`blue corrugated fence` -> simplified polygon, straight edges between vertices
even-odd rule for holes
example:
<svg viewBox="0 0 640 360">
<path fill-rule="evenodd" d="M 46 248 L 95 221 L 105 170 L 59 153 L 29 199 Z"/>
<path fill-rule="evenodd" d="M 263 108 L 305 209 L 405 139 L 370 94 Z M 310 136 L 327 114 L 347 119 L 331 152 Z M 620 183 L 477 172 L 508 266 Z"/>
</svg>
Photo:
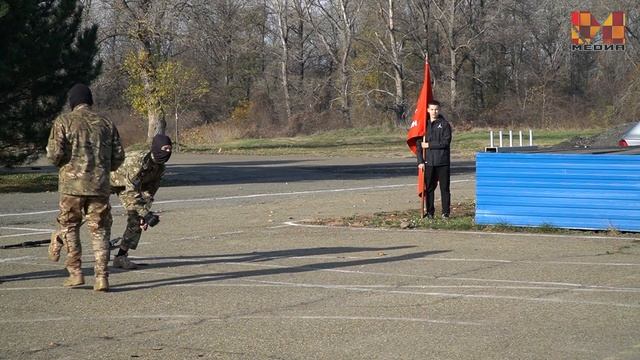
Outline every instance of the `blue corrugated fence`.
<svg viewBox="0 0 640 360">
<path fill-rule="evenodd" d="M 478 153 L 476 160 L 476 195 L 477 199 L 476 212 L 476 224 L 504 224 L 519 226 L 542 226 L 546 225 L 563 228 L 598 230 L 615 229 L 623 231 L 640 231 L 640 156 L 632 155 L 553 154 L 497 153 Z"/>
</svg>

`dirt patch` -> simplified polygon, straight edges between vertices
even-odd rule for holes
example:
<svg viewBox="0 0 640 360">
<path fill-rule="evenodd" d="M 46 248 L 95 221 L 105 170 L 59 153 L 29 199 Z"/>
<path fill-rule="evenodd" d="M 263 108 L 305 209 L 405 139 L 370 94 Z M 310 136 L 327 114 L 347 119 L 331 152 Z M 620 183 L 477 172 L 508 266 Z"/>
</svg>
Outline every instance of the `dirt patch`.
<svg viewBox="0 0 640 360">
<path fill-rule="evenodd" d="M 595 231 L 558 228 L 549 226 L 535 227 L 518 227 L 504 224 L 492 225 L 476 225 L 474 220 L 475 216 L 475 203 L 471 202 L 457 203 L 451 210 L 451 217 L 447 219 L 437 217 L 433 219 L 422 218 L 419 210 L 412 210 L 381 212 L 370 214 L 361 214 L 338 218 L 325 218 L 302 222 L 308 224 L 341 227 L 364 228 L 403 229 L 409 230 L 416 229 L 449 230 L 454 231 L 477 231 L 511 233 L 532 233 L 589 236 L 636 237 L 636 233 L 622 233 L 615 230 Z M 435 213 L 440 213 L 438 208 Z"/>
<path fill-rule="evenodd" d="M 469 202 L 465 203 L 458 203 L 451 207 L 450 219 L 435 218 L 435 219 L 422 219 L 419 210 L 408 210 L 400 211 L 378 212 L 373 214 L 355 215 L 339 218 L 325 218 L 306 222 L 307 224 L 336 226 L 359 227 L 390 228 L 401 228 L 405 229 L 418 228 L 444 229 L 459 230 L 468 230 L 474 228 L 473 220 L 475 212 L 475 203 Z M 441 210 L 437 209 L 435 213 L 439 214 Z"/>
</svg>

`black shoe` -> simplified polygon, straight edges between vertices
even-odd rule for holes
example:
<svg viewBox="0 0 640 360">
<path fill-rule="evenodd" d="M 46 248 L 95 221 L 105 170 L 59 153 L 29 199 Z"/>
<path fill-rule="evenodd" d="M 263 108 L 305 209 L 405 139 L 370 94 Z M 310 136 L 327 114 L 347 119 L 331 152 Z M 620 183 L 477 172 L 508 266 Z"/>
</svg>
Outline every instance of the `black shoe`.
<svg viewBox="0 0 640 360">
<path fill-rule="evenodd" d="M 449 219 L 449 214 L 442 214 L 442 219 Z"/>
<path fill-rule="evenodd" d="M 428 219 L 433 219 L 434 217 L 434 215 L 432 214 L 428 214 L 428 213 L 424 216 Z"/>
</svg>

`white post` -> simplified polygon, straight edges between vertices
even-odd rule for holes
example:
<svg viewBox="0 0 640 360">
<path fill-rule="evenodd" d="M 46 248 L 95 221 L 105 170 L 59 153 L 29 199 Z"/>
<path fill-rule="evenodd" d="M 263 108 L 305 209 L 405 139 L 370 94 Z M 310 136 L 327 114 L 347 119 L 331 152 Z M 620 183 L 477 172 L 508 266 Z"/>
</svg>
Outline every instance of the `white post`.
<svg viewBox="0 0 640 360">
<path fill-rule="evenodd" d="M 533 142 L 532 131 L 533 130 L 529 129 L 529 145 L 532 146 L 533 146 Z"/>
<path fill-rule="evenodd" d="M 493 130 L 491 130 L 490 133 L 490 147 L 494 147 L 494 137 Z"/>
<path fill-rule="evenodd" d="M 521 129 L 519 132 L 519 146 L 521 146 L 522 148 L 523 144 L 523 137 Z"/>
<path fill-rule="evenodd" d="M 179 152 L 179 146 L 178 129 L 179 125 L 178 112 L 176 107 L 175 114 L 175 127 L 176 125 L 175 132 L 175 138 L 174 142 L 175 150 L 176 153 Z"/>
<path fill-rule="evenodd" d="M 509 146 L 512 147 L 513 147 L 513 137 L 512 130 L 509 130 Z"/>
<path fill-rule="evenodd" d="M 500 130 L 499 133 L 499 147 L 502 147 L 503 145 L 503 137 L 502 130 Z"/>
</svg>

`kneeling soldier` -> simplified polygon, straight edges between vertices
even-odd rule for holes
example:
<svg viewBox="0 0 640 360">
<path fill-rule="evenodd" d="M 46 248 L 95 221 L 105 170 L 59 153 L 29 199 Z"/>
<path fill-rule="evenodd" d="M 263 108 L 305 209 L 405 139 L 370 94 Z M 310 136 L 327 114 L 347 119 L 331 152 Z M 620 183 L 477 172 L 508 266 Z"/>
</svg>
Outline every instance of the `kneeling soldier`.
<svg viewBox="0 0 640 360">
<path fill-rule="evenodd" d="M 165 170 L 165 163 L 169 160 L 172 150 L 172 142 L 168 136 L 158 134 L 153 138 L 150 151 L 133 151 L 127 153 L 125 161 L 118 169 L 110 174 L 111 186 L 112 193 L 116 193 L 127 213 L 127 225 L 123 235 L 118 244 L 119 251 L 114 258 L 113 263 L 114 267 L 126 269 L 134 269 L 138 266 L 128 258 L 128 249 L 136 249 L 143 230 L 147 230 L 148 226 L 155 226 L 159 221 L 158 216 L 151 212 L 151 206 Z"/>
</svg>

